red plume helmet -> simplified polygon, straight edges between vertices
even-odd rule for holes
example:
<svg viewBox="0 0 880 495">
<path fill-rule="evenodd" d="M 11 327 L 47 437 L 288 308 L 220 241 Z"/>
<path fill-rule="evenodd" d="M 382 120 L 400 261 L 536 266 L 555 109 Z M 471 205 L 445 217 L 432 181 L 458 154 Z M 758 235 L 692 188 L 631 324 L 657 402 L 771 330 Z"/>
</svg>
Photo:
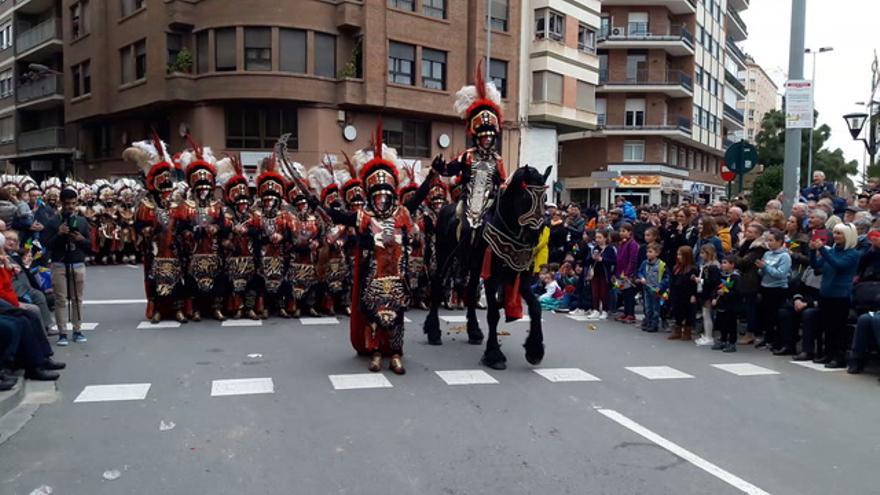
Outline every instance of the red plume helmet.
<svg viewBox="0 0 880 495">
<path fill-rule="evenodd" d="M 360 170 L 360 178 L 370 195 L 375 190 L 380 188 L 389 189 L 396 194 L 399 181 L 399 177 L 396 165 L 383 157 L 382 128 L 382 121 L 380 120 L 377 125 L 376 133 L 374 139 L 374 153 L 373 158 L 366 163 Z"/>
<path fill-rule="evenodd" d="M 188 132 L 185 137 L 192 148 L 196 158 L 187 164 L 185 172 L 187 183 L 194 188 L 193 182 L 212 182 L 215 180 L 217 173 L 213 158 L 206 155 L 205 150 Z"/>
<path fill-rule="evenodd" d="M 256 181 L 258 195 L 261 197 L 267 194 L 273 194 L 281 198 L 284 193 L 285 179 L 276 169 L 277 165 L 274 151 L 271 156 L 264 159 L 262 163 L 262 170 Z"/>
<path fill-rule="evenodd" d="M 456 93 L 456 100 L 454 106 L 455 111 L 467 121 L 467 131 L 469 136 L 478 136 L 486 134 L 498 135 L 501 131 L 503 119 L 501 108 L 501 95 L 493 83 L 485 83 L 482 67 L 483 59 L 479 60 L 475 72 L 475 82 L 473 86 L 465 86 Z"/>
</svg>

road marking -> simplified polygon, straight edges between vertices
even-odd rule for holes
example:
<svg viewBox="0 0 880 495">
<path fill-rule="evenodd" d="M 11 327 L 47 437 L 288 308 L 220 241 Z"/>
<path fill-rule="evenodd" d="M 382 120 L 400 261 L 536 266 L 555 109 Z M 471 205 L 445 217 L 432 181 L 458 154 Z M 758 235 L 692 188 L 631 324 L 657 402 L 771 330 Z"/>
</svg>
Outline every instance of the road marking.
<svg viewBox="0 0 880 495">
<path fill-rule="evenodd" d="M 393 386 L 385 376 L 379 373 L 359 373 L 357 374 L 351 374 L 329 375 L 328 376 L 335 390 L 371 389 L 376 388 L 392 388 Z"/>
<path fill-rule="evenodd" d="M 547 368 L 545 369 L 533 369 L 534 372 L 542 376 L 551 382 L 590 382 L 601 381 L 599 378 L 578 368 Z"/>
<path fill-rule="evenodd" d="M 769 493 L 708 461 L 667 439 L 655 433 L 616 411 L 608 409 L 596 408 L 597 412 L 675 455 L 710 474 L 748 495 L 770 495 Z"/>
<path fill-rule="evenodd" d="M 434 371 L 447 385 L 462 385 L 485 384 L 499 384 L 494 378 L 483 370 L 460 370 Z"/>
<path fill-rule="evenodd" d="M 453 315 L 449 316 L 440 316 L 441 320 L 448 324 L 454 324 L 467 323 L 467 317 L 463 315 Z"/>
<path fill-rule="evenodd" d="M 413 321 L 409 318 L 405 316 L 404 317 L 404 322 L 407 323 L 412 323 Z"/>
<path fill-rule="evenodd" d="M 95 330 L 100 323 L 88 322 L 90 323 L 84 322 L 81 325 L 81 330 L 85 331 L 86 330 Z M 70 323 L 66 323 L 66 331 L 72 331 L 74 326 Z M 52 326 L 57 329 L 57 325 Z"/>
<path fill-rule="evenodd" d="M 580 322 L 593 321 L 599 321 L 596 319 L 592 320 L 588 317 L 585 315 L 565 315 L 570 319 Z"/>
<path fill-rule="evenodd" d="M 750 363 L 728 363 L 726 364 L 712 364 L 711 366 L 736 375 L 741 376 L 775 375 L 781 374 L 777 371 L 758 366 Z"/>
<path fill-rule="evenodd" d="M 822 372 L 829 372 L 842 371 L 846 368 L 825 368 L 824 364 L 816 363 L 811 362 L 813 361 L 790 361 L 791 364 L 799 365 L 800 366 Z"/>
<path fill-rule="evenodd" d="M 111 299 L 109 300 L 89 300 L 83 301 L 82 305 L 116 305 L 139 304 L 145 304 L 147 303 L 146 299 Z"/>
<path fill-rule="evenodd" d="M 643 366 L 641 367 L 626 367 L 626 369 L 632 372 L 651 380 L 677 379 L 694 378 L 693 376 L 668 366 Z"/>
<path fill-rule="evenodd" d="M 212 380 L 211 397 L 224 396 L 262 394 L 274 394 L 274 384 L 272 378 L 249 378 L 247 379 L 238 379 Z"/>
<path fill-rule="evenodd" d="M 222 322 L 221 326 L 226 327 L 253 327 L 262 326 L 262 320 L 241 319 L 239 320 L 227 320 Z"/>
<path fill-rule="evenodd" d="M 340 323 L 338 319 L 334 317 L 305 317 L 299 319 L 302 325 L 334 325 Z"/>
<path fill-rule="evenodd" d="M 135 383 L 131 384 L 87 385 L 74 401 L 74 403 L 99 402 L 137 400 L 141 400 L 145 399 L 151 386 L 151 383 Z"/>
<path fill-rule="evenodd" d="M 137 329 L 151 329 L 174 328 L 179 328 L 181 325 L 181 323 L 174 321 L 162 321 L 154 324 L 149 321 L 143 321 L 138 324 Z"/>
</svg>

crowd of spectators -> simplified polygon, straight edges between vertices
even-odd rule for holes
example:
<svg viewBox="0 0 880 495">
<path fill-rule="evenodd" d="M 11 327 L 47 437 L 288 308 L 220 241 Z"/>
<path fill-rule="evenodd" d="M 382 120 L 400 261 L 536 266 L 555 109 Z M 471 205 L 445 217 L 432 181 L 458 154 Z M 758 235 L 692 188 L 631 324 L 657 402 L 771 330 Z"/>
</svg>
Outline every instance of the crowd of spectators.
<svg viewBox="0 0 880 495">
<path fill-rule="evenodd" d="M 545 231 L 538 248 L 535 286 L 542 308 L 595 320 L 612 319 L 629 325 L 639 324 L 644 332 L 668 331 L 668 340 L 693 341 L 721 352 L 736 352 L 738 346 L 751 346 L 799 361 L 812 361 L 828 368 L 846 368 L 851 373 L 862 372 L 869 354 L 880 345 L 880 191 L 871 183 L 866 193 L 840 198 L 821 172 L 815 173 L 813 184 L 805 189 L 787 217 L 779 198 L 768 201 L 762 210 L 751 209 L 744 201 L 691 202 L 677 206 L 644 205 L 636 207 L 621 195 L 610 210 L 571 203 L 563 208 L 548 202 Z"/>
</svg>

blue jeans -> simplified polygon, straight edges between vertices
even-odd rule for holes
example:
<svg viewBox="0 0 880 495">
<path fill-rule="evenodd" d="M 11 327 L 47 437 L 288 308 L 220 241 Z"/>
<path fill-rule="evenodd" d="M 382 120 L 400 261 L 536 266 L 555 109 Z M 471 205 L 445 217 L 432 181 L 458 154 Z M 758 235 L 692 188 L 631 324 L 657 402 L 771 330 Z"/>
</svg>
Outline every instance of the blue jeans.
<svg viewBox="0 0 880 495">
<path fill-rule="evenodd" d="M 852 343 L 852 352 L 858 357 L 863 356 L 869 348 L 871 343 L 872 337 L 875 345 L 880 346 L 880 313 L 874 313 L 873 315 L 869 314 L 862 314 L 858 319 L 855 332 Z"/>
<path fill-rule="evenodd" d="M 660 300 L 658 295 L 649 289 L 645 289 L 643 292 L 645 317 L 643 325 L 645 328 L 652 329 L 656 329 L 659 327 L 660 311 Z"/>
</svg>

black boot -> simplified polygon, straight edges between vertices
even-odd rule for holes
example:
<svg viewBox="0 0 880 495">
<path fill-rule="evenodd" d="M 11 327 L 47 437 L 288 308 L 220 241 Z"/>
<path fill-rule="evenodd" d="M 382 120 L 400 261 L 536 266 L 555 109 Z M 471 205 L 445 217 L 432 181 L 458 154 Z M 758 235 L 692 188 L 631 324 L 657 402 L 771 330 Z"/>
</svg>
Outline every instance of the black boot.
<svg viewBox="0 0 880 495">
<path fill-rule="evenodd" d="M 57 372 L 36 368 L 32 368 L 25 371 L 25 378 L 32 380 L 43 381 L 53 381 L 57 380 L 60 376 Z"/>
<path fill-rule="evenodd" d="M 864 358 L 851 351 L 847 353 L 847 373 L 852 374 L 858 374 L 863 371 L 865 366 L 865 362 Z"/>
</svg>

